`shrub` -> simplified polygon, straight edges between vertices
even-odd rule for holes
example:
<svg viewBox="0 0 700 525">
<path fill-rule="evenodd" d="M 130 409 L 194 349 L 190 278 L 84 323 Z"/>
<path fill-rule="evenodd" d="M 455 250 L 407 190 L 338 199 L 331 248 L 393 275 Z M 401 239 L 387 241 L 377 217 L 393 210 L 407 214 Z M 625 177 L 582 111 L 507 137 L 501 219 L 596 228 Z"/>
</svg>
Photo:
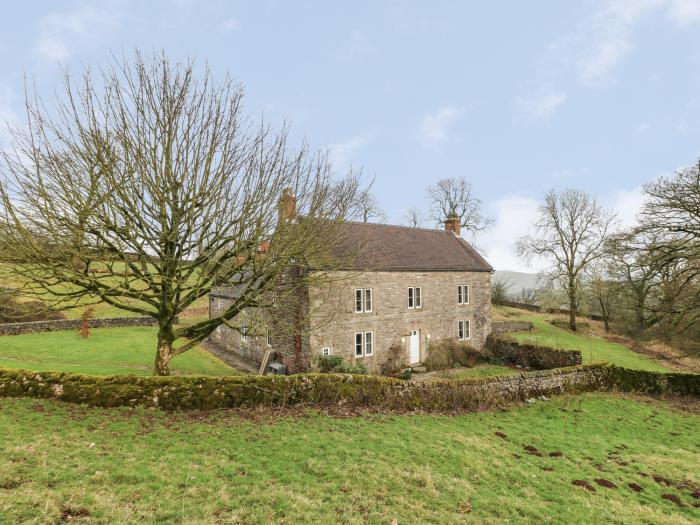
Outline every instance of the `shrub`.
<svg viewBox="0 0 700 525">
<path fill-rule="evenodd" d="M 467 343 L 452 339 L 448 339 L 439 342 L 431 344 L 427 357 L 424 363 L 426 367 L 429 371 L 442 370 L 453 367 L 456 364 L 468 367 L 472 367 L 480 362 L 485 361 L 485 356 L 480 352 Z"/>
<path fill-rule="evenodd" d="M 410 368 L 406 368 L 405 370 L 401 371 L 401 372 L 398 376 L 399 379 L 409 381 L 407 380 L 411 380 L 412 376 L 412 369 Z"/>
<path fill-rule="evenodd" d="M 387 376 L 396 376 L 400 373 L 402 369 L 406 368 L 407 363 L 405 361 L 405 352 L 400 344 L 393 344 L 388 351 L 386 361 L 381 366 L 381 374 Z"/>
<path fill-rule="evenodd" d="M 325 373 L 336 373 L 359 374 L 368 374 L 368 370 L 365 364 L 357 364 L 351 365 L 345 362 L 341 356 L 333 355 L 328 356 L 319 356 L 317 364 L 320 372 Z"/>
</svg>

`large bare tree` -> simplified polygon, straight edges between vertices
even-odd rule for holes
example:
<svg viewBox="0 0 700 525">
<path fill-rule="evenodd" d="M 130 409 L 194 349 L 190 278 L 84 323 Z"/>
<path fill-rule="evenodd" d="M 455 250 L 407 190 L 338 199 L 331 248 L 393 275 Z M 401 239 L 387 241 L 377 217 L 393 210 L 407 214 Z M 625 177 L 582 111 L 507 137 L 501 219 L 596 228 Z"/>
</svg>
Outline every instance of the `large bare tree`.
<svg viewBox="0 0 700 525">
<path fill-rule="evenodd" d="M 572 330 L 576 330 L 576 315 L 579 303 L 580 277 L 589 264 L 603 254 L 604 242 L 614 222 L 614 215 L 604 209 L 591 195 L 578 190 L 568 189 L 559 194 L 552 191 L 546 194 L 544 202 L 539 209 L 539 215 L 534 225 L 534 232 L 518 240 L 518 254 L 530 262 L 534 258 L 546 260 L 552 267 L 552 277 L 562 283 L 568 297 L 569 307 L 569 324 Z"/>
<path fill-rule="evenodd" d="M 194 347 L 223 323 L 235 328 L 235 317 L 245 309 L 269 306 L 271 294 L 290 273 L 301 265 L 330 269 L 337 225 L 349 215 L 363 191 L 356 177 L 333 180 L 326 157 L 289 144 L 286 126 L 277 131 L 246 118 L 242 108 L 243 90 L 227 76 L 217 81 L 207 67 L 199 68 L 194 62 L 174 63 L 164 56 L 143 57 L 138 51 L 132 58 L 116 58 L 96 75 L 88 69 L 76 76 L 66 71 L 63 89 L 50 105 L 28 89 L 25 127 L 12 129 L 13 147 L 2 155 L 0 186 L 0 244 L 5 262 L 1 269 L 14 273 L 13 279 L 26 282 L 24 293 L 49 301 L 56 310 L 101 301 L 123 310 L 157 319 L 155 373 L 167 376 L 171 358 Z M 236 284 L 236 298 L 220 316 L 186 325 L 176 325 L 176 317 L 216 286 Z M 283 192 L 295 198 L 300 217 L 278 220 L 278 202 Z M 319 278 L 319 272 L 305 272 Z M 293 204 L 288 198 L 283 208 Z"/>
<path fill-rule="evenodd" d="M 426 190 L 431 201 L 431 217 L 437 225 L 441 226 L 447 217 L 459 217 L 461 228 L 469 233 L 474 234 L 489 228 L 492 224 L 492 220 L 484 216 L 482 212 L 482 202 L 474 196 L 471 185 L 463 176 L 459 178 L 445 178 L 430 186 Z"/>
<path fill-rule="evenodd" d="M 414 206 L 407 209 L 405 213 L 403 219 L 403 224 L 410 227 L 414 228 L 418 228 L 423 227 L 426 221 L 425 215 L 420 208 Z"/>
</svg>

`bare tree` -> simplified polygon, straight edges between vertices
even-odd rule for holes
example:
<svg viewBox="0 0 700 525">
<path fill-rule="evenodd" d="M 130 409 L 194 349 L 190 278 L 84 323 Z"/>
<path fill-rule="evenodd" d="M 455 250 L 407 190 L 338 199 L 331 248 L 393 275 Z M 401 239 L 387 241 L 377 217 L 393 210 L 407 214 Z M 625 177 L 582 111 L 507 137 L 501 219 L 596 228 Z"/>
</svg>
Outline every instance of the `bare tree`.
<svg viewBox="0 0 700 525">
<path fill-rule="evenodd" d="M 579 280 L 582 273 L 590 263 L 602 255 L 604 242 L 613 224 L 614 216 L 603 208 L 591 195 L 578 190 L 569 189 L 559 194 L 551 191 L 546 195 L 532 234 L 522 237 L 518 242 L 518 254 L 527 260 L 531 260 L 536 257 L 545 259 L 552 264 L 552 274 L 554 278 L 560 280 L 567 293 L 569 305 L 569 324 L 572 330 L 576 330 L 576 314 L 579 301 Z"/>
<path fill-rule="evenodd" d="M 235 317 L 246 309 L 269 306 L 271 292 L 301 264 L 317 268 L 331 268 L 333 247 L 338 238 L 336 226 L 352 213 L 363 190 L 355 176 L 333 181 L 326 156 L 288 145 L 286 126 L 275 133 L 268 125 L 251 123 L 242 113 L 243 90 L 228 77 L 216 81 L 206 66 L 199 74 L 193 62 L 173 63 L 164 56 L 145 58 L 137 52 L 132 59 L 116 59 L 94 79 L 89 69 L 76 78 L 66 71 L 64 91 L 49 109 L 35 92 L 26 101 L 27 128 L 12 130 L 13 148 L 2 156 L 0 187 L 0 241 L 7 264 L 1 267 L 27 283 L 23 292 L 50 302 L 58 310 L 98 302 L 157 319 L 155 373 L 167 376 L 171 358 L 194 347 L 223 323 L 237 330 Z M 177 316 L 216 286 L 236 284 L 236 297 L 221 315 L 186 326 L 175 325 Z M 294 196 L 300 218 L 278 221 L 278 201 L 283 193 Z M 306 272 L 318 278 L 322 272 Z"/>
<path fill-rule="evenodd" d="M 531 305 L 535 305 L 538 299 L 540 291 L 536 288 L 530 287 L 525 287 L 520 290 L 519 297 L 519 301 L 523 303 Z"/>
<path fill-rule="evenodd" d="M 460 219 L 460 227 L 470 233 L 474 234 L 489 228 L 492 224 L 492 220 L 482 215 L 482 202 L 473 195 L 471 185 L 464 177 L 441 179 L 435 184 L 428 187 L 427 192 L 432 202 L 431 217 L 437 225 L 441 225 L 446 218 L 455 216 Z"/>
<path fill-rule="evenodd" d="M 512 281 L 506 277 L 504 278 L 495 278 L 491 285 L 491 302 L 494 304 L 502 304 L 510 300 L 510 291 L 513 285 Z"/>
<path fill-rule="evenodd" d="M 407 226 L 414 228 L 418 228 L 423 227 L 426 221 L 425 215 L 423 213 L 418 207 L 410 207 L 406 212 L 404 216 L 403 223 Z"/>
<path fill-rule="evenodd" d="M 368 188 L 360 197 L 357 204 L 358 208 L 357 213 L 363 222 L 375 222 L 382 223 L 386 222 L 387 218 L 386 214 L 379 204 L 374 194 Z"/>
</svg>

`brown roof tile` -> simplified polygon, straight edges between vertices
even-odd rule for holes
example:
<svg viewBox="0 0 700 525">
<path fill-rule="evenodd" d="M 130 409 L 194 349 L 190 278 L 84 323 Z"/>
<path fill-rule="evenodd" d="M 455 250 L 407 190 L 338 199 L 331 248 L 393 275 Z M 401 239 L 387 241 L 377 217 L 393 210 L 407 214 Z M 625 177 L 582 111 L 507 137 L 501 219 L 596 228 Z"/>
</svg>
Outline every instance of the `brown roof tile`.
<svg viewBox="0 0 700 525">
<path fill-rule="evenodd" d="M 349 269 L 364 270 L 389 270 L 406 271 L 410 270 L 441 271 L 494 271 L 491 266 L 468 242 L 449 231 L 369 223 L 347 222 L 342 225 L 342 239 L 338 247 L 338 255 L 346 258 L 352 254 L 353 259 Z"/>
</svg>

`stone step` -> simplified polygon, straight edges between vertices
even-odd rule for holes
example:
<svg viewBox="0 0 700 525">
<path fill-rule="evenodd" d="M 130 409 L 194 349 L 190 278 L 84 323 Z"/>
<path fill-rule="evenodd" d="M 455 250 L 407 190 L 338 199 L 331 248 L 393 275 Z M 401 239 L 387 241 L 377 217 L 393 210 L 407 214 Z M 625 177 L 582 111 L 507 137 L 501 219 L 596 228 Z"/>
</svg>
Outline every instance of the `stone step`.
<svg viewBox="0 0 700 525">
<path fill-rule="evenodd" d="M 412 366 L 410 367 L 413 373 L 419 374 L 428 372 L 427 371 L 427 368 L 423 365 L 415 365 L 417 366 Z"/>
</svg>

